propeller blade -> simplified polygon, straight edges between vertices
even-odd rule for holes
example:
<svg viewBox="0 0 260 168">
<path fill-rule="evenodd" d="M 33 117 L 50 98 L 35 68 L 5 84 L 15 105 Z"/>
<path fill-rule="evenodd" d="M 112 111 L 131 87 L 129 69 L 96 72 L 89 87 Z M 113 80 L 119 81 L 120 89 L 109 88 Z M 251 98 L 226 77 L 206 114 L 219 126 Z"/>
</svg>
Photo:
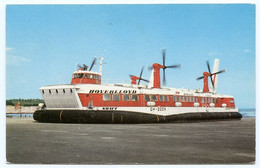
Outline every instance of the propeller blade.
<svg viewBox="0 0 260 168">
<path fill-rule="evenodd" d="M 203 76 L 199 77 L 198 76 L 197 80 L 203 79 L 205 77 Z"/>
<path fill-rule="evenodd" d="M 141 70 L 140 77 L 139 75 L 138 85 L 139 85 L 142 78 L 141 79 L 144 68 L 144 65 Z"/>
<path fill-rule="evenodd" d="M 211 74 L 210 76 L 211 82 L 214 89 L 214 84 Z"/>
<path fill-rule="evenodd" d="M 76 67 L 82 69 L 83 67 L 79 64 L 77 64 Z"/>
<path fill-rule="evenodd" d="M 209 73 L 211 74 L 210 66 L 209 65 L 209 61 L 207 61 L 207 65 Z"/>
<path fill-rule="evenodd" d="M 211 76 L 225 72 L 225 70 L 220 70 L 222 71 L 219 71 L 215 73 L 211 74 Z"/>
<path fill-rule="evenodd" d="M 166 80 L 165 73 L 165 69 L 163 69 L 163 85 L 166 85 Z"/>
<path fill-rule="evenodd" d="M 165 66 L 165 49 L 162 49 L 163 62 L 163 66 Z"/>
<path fill-rule="evenodd" d="M 83 64 L 83 69 L 86 70 L 88 69 L 88 66 L 85 64 Z"/>
<path fill-rule="evenodd" d="M 141 72 L 139 78 L 143 77 L 142 76 L 142 74 L 144 69 L 144 65 L 141 70 Z"/>
<path fill-rule="evenodd" d="M 150 81 L 142 78 L 140 79 L 146 82 L 148 82 Z"/>
<path fill-rule="evenodd" d="M 93 60 L 91 65 L 89 71 L 91 71 L 95 63 L 97 58 L 95 56 L 94 60 Z"/>
<path fill-rule="evenodd" d="M 138 86 L 140 84 L 141 78 L 139 78 L 138 82 Z"/>
<path fill-rule="evenodd" d="M 181 68 L 181 64 L 176 64 L 178 65 L 165 66 L 165 70 L 167 68 Z"/>
</svg>

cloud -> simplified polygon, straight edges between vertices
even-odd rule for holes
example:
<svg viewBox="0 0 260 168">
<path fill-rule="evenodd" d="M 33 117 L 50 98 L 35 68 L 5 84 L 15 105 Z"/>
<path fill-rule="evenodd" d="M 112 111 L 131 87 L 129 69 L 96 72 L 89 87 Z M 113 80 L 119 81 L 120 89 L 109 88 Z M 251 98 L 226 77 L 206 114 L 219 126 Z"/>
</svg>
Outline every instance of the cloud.
<svg viewBox="0 0 260 168">
<path fill-rule="evenodd" d="M 244 49 L 243 52 L 248 53 L 251 51 L 248 49 Z"/>
<path fill-rule="evenodd" d="M 18 66 L 23 65 L 21 64 L 30 62 L 30 60 L 26 58 L 21 56 L 17 56 L 10 54 L 10 52 L 16 50 L 13 48 L 7 47 L 6 50 L 6 61 L 7 65 Z"/>
<path fill-rule="evenodd" d="M 217 55 L 217 52 L 209 52 L 208 54 L 209 56 L 213 56 Z"/>
<path fill-rule="evenodd" d="M 25 58 L 21 56 L 7 55 L 7 65 L 19 66 L 20 65 L 24 63 L 30 62 L 30 60 Z"/>
<path fill-rule="evenodd" d="M 7 47 L 6 49 L 6 53 L 10 52 L 14 50 L 14 48 Z"/>
</svg>

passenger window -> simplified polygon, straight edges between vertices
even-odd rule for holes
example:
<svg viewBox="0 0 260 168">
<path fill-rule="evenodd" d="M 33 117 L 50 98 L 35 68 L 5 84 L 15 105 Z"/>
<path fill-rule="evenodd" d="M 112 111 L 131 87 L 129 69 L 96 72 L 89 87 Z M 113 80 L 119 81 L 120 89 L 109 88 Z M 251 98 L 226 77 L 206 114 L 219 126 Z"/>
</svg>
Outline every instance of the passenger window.
<svg viewBox="0 0 260 168">
<path fill-rule="evenodd" d="M 150 101 L 150 95 L 145 95 L 145 101 Z"/>
<path fill-rule="evenodd" d="M 164 96 L 164 101 L 168 102 L 169 100 L 168 95 L 166 96 Z"/>
<path fill-rule="evenodd" d="M 116 95 L 112 95 L 112 100 L 115 101 L 119 101 L 120 99 L 119 94 L 114 94 Z"/>
<path fill-rule="evenodd" d="M 159 101 L 163 102 L 161 101 L 163 101 L 163 96 L 161 95 L 159 95 Z"/>
<path fill-rule="evenodd" d="M 157 96 L 156 95 L 152 95 L 152 101 L 157 101 Z"/>
<path fill-rule="evenodd" d="M 123 97 L 124 102 L 125 101 L 129 101 L 130 99 L 130 95 L 128 94 L 124 94 Z"/>
<path fill-rule="evenodd" d="M 91 75 L 90 73 L 89 78 L 92 79 L 93 77 L 92 73 Z"/>
<path fill-rule="evenodd" d="M 138 95 L 132 95 L 132 101 L 138 101 Z"/>
<path fill-rule="evenodd" d="M 110 95 L 111 94 L 104 94 L 103 97 L 103 101 L 110 101 L 111 100 Z"/>
</svg>

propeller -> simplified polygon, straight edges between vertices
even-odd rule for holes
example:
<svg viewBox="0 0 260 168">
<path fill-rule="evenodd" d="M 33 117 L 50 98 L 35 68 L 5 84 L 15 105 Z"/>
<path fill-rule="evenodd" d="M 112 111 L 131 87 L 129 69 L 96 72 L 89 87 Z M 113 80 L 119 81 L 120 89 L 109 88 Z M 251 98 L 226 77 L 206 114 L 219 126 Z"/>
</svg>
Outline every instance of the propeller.
<svg viewBox="0 0 260 168">
<path fill-rule="evenodd" d="M 136 79 L 138 79 L 138 85 L 139 85 L 141 80 L 147 82 L 149 82 L 149 80 L 143 79 L 142 76 L 144 68 L 143 66 L 140 73 L 140 76 Z M 135 76 L 130 74 L 129 76 L 131 77 L 129 78 L 133 77 L 137 77 Z"/>
<path fill-rule="evenodd" d="M 77 63 L 76 68 L 83 69 L 83 68 L 79 63 L 78 65 Z"/>
<path fill-rule="evenodd" d="M 164 68 L 163 69 L 163 84 L 166 85 L 166 79 L 165 70 L 168 68 L 181 68 L 181 64 L 172 65 L 166 66 L 165 63 L 165 54 L 166 56 L 165 51 L 166 53 L 165 49 L 162 49 L 163 64 Z"/>
<path fill-rule="evenodd" d="M 83 70 L 87 70 L 88 68 L 89 67 L 85 64 L 83 64 Z"/>
<path fill-rule="evenodd" d="M 211 82 L 214 89 L 214 83 L 212 77 L 214 75 L 219 74 L 225 72 L 225 70 L 223 70 L 213 73 L 211 73 L 210 64 L 209 66 L 209 61 L 207 61 L 206 64 L 207 64 L 208 72 L 209 73 L 208 76 L 210 76 Z M 203 79 L 205 77 L 203 76 L 199 77 L 198 76 L 197 80 Z"/>
<path fill-rule="evenodd" d="M 97 58 L 95 57 L 94 56 L 94 60 L 93 60 L 91 65 L 89 69 L 89 71 L 91 71 L 95 63 Z"/>
<path fill-rule="evenodd" d="M 80 69 L 86 70 L 87 71 L 88 70 L 88 66 L 85 64 L 82 65 L 78 64 L 75 66 Z M 94 58 L 91 65 L 89 69 L 89 71 L 91 71 L 95 63 L 97 58 L 95 56 Z"/>
</svg>

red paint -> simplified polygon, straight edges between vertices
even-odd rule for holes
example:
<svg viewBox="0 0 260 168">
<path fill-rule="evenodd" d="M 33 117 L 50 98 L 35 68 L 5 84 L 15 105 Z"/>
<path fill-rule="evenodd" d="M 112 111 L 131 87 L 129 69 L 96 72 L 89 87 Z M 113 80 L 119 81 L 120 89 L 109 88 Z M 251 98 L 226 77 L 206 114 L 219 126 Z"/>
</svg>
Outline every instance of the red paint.
<svg viewBox="0 0 260 168">
<path fill-rule="evenodd" d="M 203 73 L 204 79 L 204 83 L 203 92 L 209 92 L 208 83 L 208 78 L 211 74 L 207 72 L 205 72 Z"/>
<path fill-rule="evenodd" d="M 72 75 L 71 84 L 101 84 L 101 75 L 97 74 L 89 73 L 75 73 Z"/>
<path fill-rule="evenodd" d="M 160 101 L 159 99 L 159 95 L 156 95 L 158 100 L 154 101 L 157 104 L 154 106 L 167 107 L 175 107 L 175 104 L 177 101 L 182 103 L 182 107 L 194 107 L 195 102 L 199 103 L 199 107 L 210 107 L 210 103 L 214 103 L 216 108 L 217 107 L 222 107 L 222 104 L 225 103 L 227 104 L 227 108 L 235 108 L 234 98 L 218 98 L 206 97 L 175 95 L 167 95 L 168 97 L 168 101 Z M 108 101 L 104 101 L 103 98 L 103 94 L 88 94 L 78 93 L 79 97 L 83 107 L 87 107 L 92 100 L 93 106 L 100 107 L 108 107 L 112 106 L 121 107 L 147 107 L 147 101 L 145 101 L 145 95 L 143 94 L 139 94 L 138 97 L 138 101 L 131 101 L 131 99 L 128 101 L 124 101 L 123 98 L 123 94 L 119 94 L 120 100 L 118 101 L 113 101 L 112 98 L 112 94 L 110 94 L 110 100 Z"/>
<path fill-rule="evenodd" d="M 136 76 L 130 76 L 131 80 L 131 84 L 136 84 L 137 82 L 135 81 L 140 79 L 140 78 Z"/>
<path fill-rule="evenodd" d="M 155 63 L 153 64 L 154 74 L 154 83 L 152 84 L 154 84 L 153 88 L 161 88 L 160 81 L 160 69 L 163 68 L 164 68 L 164 66 L 157 63 Z"/>
</svg>

